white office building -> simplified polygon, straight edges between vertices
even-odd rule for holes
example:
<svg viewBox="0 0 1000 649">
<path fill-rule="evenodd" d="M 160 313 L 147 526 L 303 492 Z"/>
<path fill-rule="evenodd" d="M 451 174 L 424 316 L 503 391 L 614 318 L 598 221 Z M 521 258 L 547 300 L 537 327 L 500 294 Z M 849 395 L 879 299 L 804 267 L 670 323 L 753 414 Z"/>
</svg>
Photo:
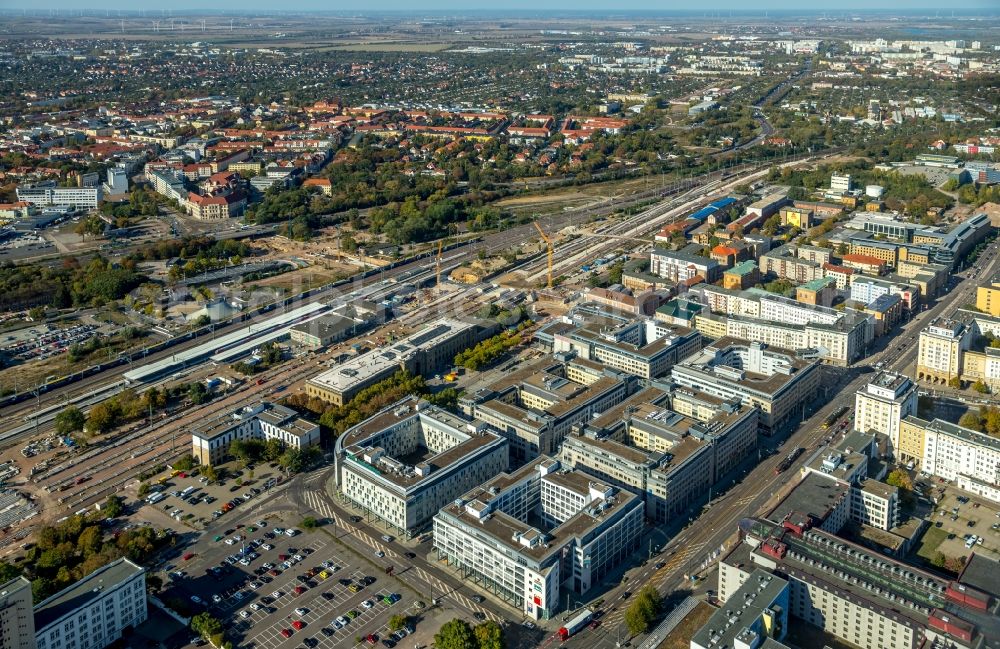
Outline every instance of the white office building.
<svg viewBox="0 0 1000 649">
<path fill-rule="evenodd" d="M 232 442 L 239 441 L 279 439 L 286 447 L 300 450 L 320 443 L 320 426 L 299 417 L 295 411 L 283 406 L 266 402 L 261 402 L 255 405 L 243 407 L 207 423 L 192 428 L 192 453 L 202 465 L 218 464 L 227 457 Z"/>
<path fill-rule="evenodd" d="M 954 482 L 956 486 L 996 502 L 1000 502 L 1000 439 L 935 418 L 924 429 L 924 442 L 921 469 L 928 473 Z"/>
<path fill-rule="evenodd" d="M 102 190 L 101 186 L 89 187 L 57 187 L 54 182 L 51 181 L 34 185 L 19 186 L 16 191 L 18 201 L 27 201 L 39 206 L 73 207 L 79 209 L 96 209 L 102 198 Z"/>
<path fill-rule="evenodd" d="M 36 649 L 34 620 L 32 604 L 32 591 L 31 582 L 22 575 L 0 586 L 0 649 Z"/>
</svg>

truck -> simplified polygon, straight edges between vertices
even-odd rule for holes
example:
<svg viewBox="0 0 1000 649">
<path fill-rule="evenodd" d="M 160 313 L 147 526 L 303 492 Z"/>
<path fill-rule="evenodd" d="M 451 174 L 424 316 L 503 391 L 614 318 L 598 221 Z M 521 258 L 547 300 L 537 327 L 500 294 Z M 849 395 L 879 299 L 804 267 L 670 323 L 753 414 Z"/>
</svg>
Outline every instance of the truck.
<svg viewBox="0 0 1000 649">
<path fill-rule="evenodd" d="M 593 617 L 593 612 L 588 609 L 584 609 L 558 630 L 560 641 L 564 641 L 588 624 Z"/>
</svg>

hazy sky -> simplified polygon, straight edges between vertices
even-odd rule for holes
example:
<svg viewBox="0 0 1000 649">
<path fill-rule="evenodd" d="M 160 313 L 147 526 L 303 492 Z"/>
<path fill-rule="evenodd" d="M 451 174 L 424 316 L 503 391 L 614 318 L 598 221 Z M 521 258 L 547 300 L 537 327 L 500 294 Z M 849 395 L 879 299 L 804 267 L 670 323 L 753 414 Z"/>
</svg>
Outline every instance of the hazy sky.
<svg viewBox="0 0 1000 649">
<path fill-rule="evenodd" d="M 912 9 L 936 11 L 946 14 L 954 10 L 995 10 L 1000 14 L 1000 3 L 995 0 L 853 0 L 813 0 L 804 3 L 800 0 L 707 0 L 698 3 L 682 2 L 675 0 L 616 0 L 612 3 L 605 0 L 510 0 L 500 3 L 477 0 L 382 0 L 374 3 L 369 0 L 295 0 L 291 2 L 277 0 L 169 0 L 159 3 L 131 0 L 104 0 L 92 3 L 85 0 L 0 0 L 0 8 L 38 10 L 60 9 L 131 10 L 144 9 L 151 13 L 161 9 L 210 11 L 215 10 L 265 10 L 382 11 L 446 11 L 460 13 L 471 9 L 482 11 L 499 8 L 506 10 L 574 10 L 611 12 L 626 10 L 685 11 L 735 10 L 745 12 L 768 10 L 903 10 Z"/>
</svg>

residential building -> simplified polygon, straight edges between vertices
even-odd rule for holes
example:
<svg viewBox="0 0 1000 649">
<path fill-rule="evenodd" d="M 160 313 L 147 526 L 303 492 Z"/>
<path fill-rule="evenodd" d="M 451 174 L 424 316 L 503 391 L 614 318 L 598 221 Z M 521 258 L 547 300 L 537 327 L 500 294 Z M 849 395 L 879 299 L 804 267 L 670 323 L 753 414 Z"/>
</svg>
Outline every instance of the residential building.
<svg viewBox="0 0 1000 649">
<path fill-rule="evenodd" d="M 879 337 L 889 332 L 903 319 L 903 301 L 899 295 L 893 294 L 880 296 L 860 309 L 863 313 L 871 315 L 874 320 L 874 337 Z"/>
<path fill-rule="evenodd" d="M 778 524 L 762 519 L 744 519 L 739 523 L 741 540 L 720 562 L 718 591 L 720 600 L 729 601 L 756 570 L 764 570 L 780 576 L 790 582 L 789 612 L 791 616 L 814 626 L 854 646 L 876 649 L 916 649 L 925 645 L 966 649 L 981 646 L 984 635 L 997 632 L 997 620 L 977 606 L 988 595 L 970 585 L 951 582 L 813 527 L 810 521 L 788 521 Z"/>
<path fill-rule="evenodd" d="M 102 567 L 38 604 L 34 610 L 34 624 L 37 649 L 102 649 L 120 639 L 126 629 L 134 628 L 147 620 L 147 610 L 145 569 L 126 558 L 121 558 Z"/>
<path fill-rule="evenodd" d="M 994 317 L 1000 317 L 1000 275 L 996 276 L 977 287 L 976 300 L 976 308 L 981 311 Z"/>
<path fill-rule="evenodd" d="M 852 239 L 850 245 L 850 254 L 872 257 L 881 260 L 887 267 L 895 267 L 898 261 L 899 249 L 897 245 L 893 243 L 866 239 Z"/>
<path fill-rule="evenodd" d="M 939 317 L 932 321 L 920 332 L 918 340 L 917 371 L 917 379 L 937 383 L 947 383 L 951 380 L 960 378 L 962 369 L 963 355 L 971 346 L 974 338 L 974 332 L 969 326 L 960 321 Z"/>
<path fill-rule="evenodd" d="M 334 450 L 336 480 L 341 499 L 347 503 L 408 536 L 422 528 L 442 507 L 472 488 L 507 470 L 508 466 L 507 440 L 488 430 L 485 424 L 472 422 L 431 405 L 415 396 L 409 396 L 348 430 L 337 438 Z"/>
<path fill-rule="evenodd" d="M 489 591 L 530 619 L 550 619 L 565 606 L 567 592 L 585 594 L 607 576 L 637 548 L 643 526 L 643 500 L 629 491 L 608 485 L 583 471 L 566 468 L 558 460 L 542 456 L 513 473 L 504 473 L 473 489 L 440 510 L 433 520 L 433 544 L 438 559 L 459 570 L 472 586 Z"/>
<path fill-rule="evenodd" d="M 824 278 L 832 278 L 835 282 L 836 290 L 843 291 L 849 290 L 850 284 L 855 271 L 846 267 L 827 263 L 822 265 Z"/>
<path fill-rule="evenodd" d="M 836 284 L 836 280 L 832 277 L 827 276 L 819 279 L 812 280 L 795 288 L 796 290 L 795 300 L 800 303 L 810 305 L 830 308 L 837 293 Z"/>
<path fill-rule="evenodd" d="M 903 455 L 919 464 L 919 470 L 954 483 L 958 487 L 994 502 L 1000 503 L 1000 439 L 938 419 L 928 422 L 911 415 L 904 420 L 904 426 L 910 436 L 906 441 Z"/>
<path fill-rule="evenodd" d="M 677 282 L 684 282 L 700 275 L 705 281 L 710 283 L 717 280 L 721 272 L 718 262 L 709 258 L 691 254 L 681 251 L 670 251 L 660 248 L 653 248 L 650 257 L 650 273 Z"/>
<path fill-rule="evenodd" d="M 886 264 L 882 259 L 868 255 L 850 254 L 844 254 L 841 259 L 842 265 L 848 268 L 875 276 L 883 274 L 886 268 Z"/>
<path fill-rule="evenodd" d="M 376 348 L 346 361 L 307 380 L 306 385 L 306 394 L 336 405 L 342 405 L 350 400 L 360 391 L 403 370 L 422 375 L 450 365 L 457 353 L 471 347 L 493 332 L 497 328 L 450 318 L 442 318 L 428 324 L 422 329 L 384 348 Z"/>
<path fill-rule="evenodd" d="M 760 275 L 758 267 L 754 260 L 745 260 L 726 270 L 723 274 L 723 285 L 726 289 L 737 290 L 746 289 L 756 285 L 760 282 Z"/>
<path fill-rule="evenodd" d="M 668 403 L 675 400 L 674 396 L 658 388 L 650 387 L 634 395 L 618 406 L 577 427 L 563 442 L 561 457 L 567 465 L 580 468 L 608 482 L 639 494 L 646 502 L 646 518 L 661 522 L 683 515 L 692 506 L 702 502 L 715 484 L 753 453 L 757 446 L 758 427 L 757 410 L 733 400 L 724 401 L 679 387 L 682 403 L 689 394 L 701 401 L 710 403 L 711 416 L 701 419 L 675 411 Z"/>
<path fill-rule="evenodd" d="M 855 393 L 855 405 L 854 430 L 865 432 L 876 432 L 888 436 L 892 451 L 899 446 L 900 422 L 908 416 L 916 415 L 918 397 L 916 384 L 904 375 L 888 372 L 878 372 L 867 384 Z"/>
<path fill-rule="evenodd" d="M 32 602 L 32 589 L 31 582 L 23 576 L 19 576 L 0 586 L 0 649 L 37 649 Z"/>
<path fill-rule="evenodd" d="M 829 257 L 826 262 L 818 262 L 798 255 L 798 246 L 791 244 L 785 244 L 768 252 L 760 257 L 760 267 L 762 275 L 784 279 L 788 279 L 798 283 L 803 283 L 824 277 L 823 263 L 828 263 Z"/>
<path fill-rule="evenodd" d="M 188 213 L 195 218 L 202 220 L 224 220 L 241 214 L 246 206 L 246 199 L 242 191 L 237 190 L 225 193 L 201 195 L 193 192 L 189 192 L 185 206 Z"/>
<path fill-rule="evenodd" d="M 278 439 L 287 447 L 300 450 L 320 444 L 320 427 L 300 417 L 295 411 L 281 405 L 267 402 L 260 402 L 255 405 L 237 409 L 214 420 L 192 426 L 192 453 L 202 466 L 218 464 L 228 458 L 231 442 L 238 441 Z"/>
<path fill-rule="evenodd" d="M 573 352 L 581 358 L 601 363 L 607 367 L 640 377 L 646 380 L 663 376 L 679 360 L 697 351 L 701 346 L 701 334 L 689 327 L 667 323 L 657 319 L 635 319 L 618 324 L 598 318 L 591 322 L 553 332 L 552 352 Z"/>
<path fill-rule="evenodd" d="M 801 416 L 801 409 L 816 396 L 820 388 L 818 362 L 801 360 L 790 350 L 770 347 L 763 343 L 724 337 L 673 367 L 670 375 L 675 384 L 704 392 L 723 399 L 739 399 L 744 405 L 755 406 L 760 409 L 759 428 L 765 434 L 772 434 Z"/>
<path fill-rule="evenodd" d="M 787 646 L 779 642 L 787 635 L 791 588 L 788 580 L 757 568 L 743 582 L 723 603 L 691 638 L 690 649 L 777 649 Z"/>
<path fill-rule="evenodd" d="M 834 174 L 831 176 L 830 187 L 830 193 L 838 196 L 850 193 L 853 189 L 852 179 L 850 174 Z"/>
<path fill-rule="evenodd" d="M 100 185 L 92 187 L 58 187 L 53 180 L 31 185 L 19 185 L 16 190 L 17 200 L 29 202 L 38 206 L 72 207 L 78 209 L 96 209 L 103 198 L 103 191 Z"/>
<path fill-rule="evenodd" d="M 911 313 L 916 311 L 920 306 L 921 298 L 920 289 L 909 283 L 896 282 L 883 278 L 860 276 L 853 276 L 850 286 L 849 299 L 867 304 L 885 295 L 898 295 L 902 302 L 904 309 Z"/>
<path fill-rule="evenodd" d="M 512 372 L 490 385 L 465 396 L 460 401 L 463 410 L 509 440 L 512 465 L 521 465 L 543 455 L 554 455 L 565 437 L 573 427 L 622 402 L 635 391 L 638 381 L 636 376 L 606 367 L 600 363 L 564 354 L 557 354 Z"/>
</svg>

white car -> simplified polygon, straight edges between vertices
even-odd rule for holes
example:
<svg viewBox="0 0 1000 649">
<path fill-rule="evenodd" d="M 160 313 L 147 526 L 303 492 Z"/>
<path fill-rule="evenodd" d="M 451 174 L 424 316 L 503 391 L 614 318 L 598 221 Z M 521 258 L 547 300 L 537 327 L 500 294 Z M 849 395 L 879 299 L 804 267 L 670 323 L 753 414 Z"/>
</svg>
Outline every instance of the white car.
<svg viewBox="0 0 1000 649">
<path fill-rule="evenodd" d="M 344 627 L 348 624 L 348 620 L 343 616 L 338 616 L 334 621 L 335 625 L 340 625 L 336 627 L 338 628 Z"/>
<path fill-rule="evenodd" d="M 273 549 L 274 547 L 273 545 L 266 543 L 261 546 L 265 551 L 269 551 Z"/>
<path fill-rule="evenodd" d="M 300 607 L 299 607 L 294 610 L 294 611 L 296 615 L 300 616 L 300 617 L 305 615 L 308 613 L 308 609 Z"/>
<path fill-rule="evenodd" d="M 231 538 L 227 538 L 225 541 L 226 544 L 232 546 L 230 545 L 234 545 L 235 541 Z"/>
<path fill-rule="evenodd" d="M 293 559 L 297 562 L 302 561 L 303 559 L 303 557 L 299 554 L 295 554 L 294 556 L 293 554 Z"/>
<path fill-rule="evenodd" d="M 261 584 L 260 582 L 254 581 L 249 584 L 250 588 L 254 590 L 256 590 L 260 588 Z"/>
<path fill-rule="evenodd" d="M 248 566 L 251 564 L 250 563 L 249 559 L 245 558 L 239 561 L 240 564 L 244 566 Z"/>
<path fill-rule="evenodd" d="M 259 611 L 261 607 L 258 603 L 255 602 L 250 605 L 250 609 L 254 611 Z"/>
<path fill-rule="evenodd" d="M 221 603 L 224 599 L 218 594 L 214 594 L 212 597 L 213 602 L 217 603 Z"/>
<path fill-rule="evenodd" d="M 362 606 L 366 609 L 371 609 L 374 605 L 375 604 L 371 601 L 373 600 L 366 600 L 362 602 Z"/>
<path fill-rule="evenodd" d="M 236 600 L 240 601 L 244 599 L 246 595 L 241 591 L 236 591 L 233 596 Z"/>
<path fill-rule="evenodd" d="M 383 551 L 379 550 L 375 552 L 375 556 L 380 557 L 378 558 L 383 558 L 385 557 L 385 553 Z"/>
<path fill-rule="evenodd" d="M 250 615 L 249 611 L 245 610 L 239 612 L 239 614 L 241 618 L 246 619 L 250 617 Z"/>
<path fill-rule="evenodd" d="M 271 596 L 272 598 L 276 599 L 280 598 L 283 594 L 281 590 L 277 590 L 273 592 L 272 591 Z"/>
</svg>

